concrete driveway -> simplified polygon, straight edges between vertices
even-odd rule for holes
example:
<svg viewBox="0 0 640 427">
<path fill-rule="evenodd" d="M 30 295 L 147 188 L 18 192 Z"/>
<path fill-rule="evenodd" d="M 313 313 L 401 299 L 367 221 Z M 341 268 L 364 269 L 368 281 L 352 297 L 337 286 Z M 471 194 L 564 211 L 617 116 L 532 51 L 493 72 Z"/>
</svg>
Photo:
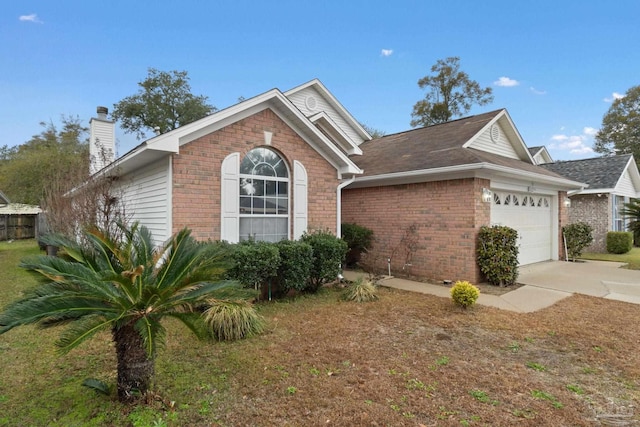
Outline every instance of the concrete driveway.
<svg viewBox="0 0 640 427">
<path fill-rule="evenodd" d="M 520 267 L 519 272 L 518 282 L 533 287 L 551 290 L 566 293 L 577 293 L 632 303 L 640 305 L 640 271 L 621 268 L 624 264 L 620 263 L 597 261 L 576 262 L 550 261 Z"/>
</svg>

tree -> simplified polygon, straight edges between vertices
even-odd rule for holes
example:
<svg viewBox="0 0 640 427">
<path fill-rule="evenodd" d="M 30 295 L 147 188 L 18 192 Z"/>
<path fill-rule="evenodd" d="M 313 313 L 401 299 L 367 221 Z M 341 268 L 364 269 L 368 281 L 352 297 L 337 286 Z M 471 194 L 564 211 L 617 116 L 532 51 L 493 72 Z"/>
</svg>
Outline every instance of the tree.
<svg viewBox="0 0 640 427">
<path fill-rule="evenodd" d="M 60 130 L 53 122 L 39 124 L 45 129 L 39 134 L 34 136 L 24 144 L 9 148 L 5 145 L 0 152 L 0 188 L 9 198 L 12 202 L 16 202 L 37 205 L 41 203 L 47 186 L 59 177 L 65 176 L 65 184 L 69 189 L 88 178 L 89 172 L 89 149 L 87 133 L 87 128 L 82 125 L 79 118 L 62 116 L 62 125 Z M 72 174 L 75 178 L 71 179 Z"/>
<path fill-rule="evenodd" d="M 422 89 L 428 88 L 428 92 L 423 100 L 418 101 L 413 108 L 411 126 L 427 126 L 446 122 L 451 120 L 454 116 L 459 117 L 468 112 L 474 104 L 485 105 L 493 101 L 492 91 L 491 87 L 481 88 L 478 82 L 470 79 L 467 73 L 460 71 L 459 57 L 449 57 L 443 60 L 438 60 L 436 64 L 431 67 L 431 72 L 436 74 L 432 76 L 425 76 L 418 81 L 418 85 Z"/>
<path fill-rule="evenodd" d="M 382 130 L 369 126 L 363 123 L 359 123 L 363 128 L 372 138 L 373 139 L 377 139 L 382 137 L 386 135 L 386 132 Z"/>
<path fill-rule="evenodd" d="M 145 138 L 145 129 L 161 134 L 197 120 L 217 110 L 214 106 L 207 104 L 207 96 L 196 96 L 192 94 L 188 76 L 186 71 L 178 71 L 164 72 L 149 67 L 147 79 L 137 84 L 141 87 L 137 94 L 125 98 L 115 104 L 112 114 L 112 118 L 120 122 L 123 129 L 128 133 L 134 133 L 139 140 Z"/>
<path fill-rule="evenodd" d="M 25 259 L 20 266 L 41 274 L 46 281 L 20 299 L 8 305 L 0 314 L 0 334 L 6 333 L 15 327 L 28 324 L 36 324 L 41 327 L 66 326 L 56 344 L 64 354 L 101 331 L 110 329 L 117 356 L 117 384 L 118 396 L 121 401 L 130 401 L 150 388 L 154 373 L 154 363 L 158 347 L 163 341 L 165 330 L 160 322 L 168 316 L 180 321 L 199 337 L 206 337 L 208 332 L 201 314 L 196 308 L 205 300 L 233 290 L 234 282 L 217 280 L 223 273 L 224 252 L 221 245 L 198 244 L 191 236 L 189 230 L 184 229 L 173 236 L 163 248 L 156 250 L 149 230 L 135 223 L 129 228 L 121 224 L 123 240 L 113 239 L 107 230 L 96 228 L 85 232 L 88 246 L 81 246 L 73 240 L 60 236 L 51 236 L 49 242 L 62 247 L 67 255 L 66 259 L 44 255 Z"/>
<path fill-rule="evenodd" d="M 601 129 L 597 132 L 595 138 L 594 151 L 605 155 L 626 154 L 633 154 L 637 162 L 640 161 L 640 85 L 629 88 L 624 97 L 615 100 L 603 118 Z"/>
</svg>

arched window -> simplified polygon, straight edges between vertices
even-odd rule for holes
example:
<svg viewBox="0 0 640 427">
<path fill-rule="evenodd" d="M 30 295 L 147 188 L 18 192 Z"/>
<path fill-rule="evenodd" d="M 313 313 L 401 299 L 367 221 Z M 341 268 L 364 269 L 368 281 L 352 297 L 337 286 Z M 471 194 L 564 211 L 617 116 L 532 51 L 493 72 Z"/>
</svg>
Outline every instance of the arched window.
<svg viewBox="0 0 640 427">
<path fill-rule="evenodd" d="M 277 242 L 289 237 L 289 172 L 285 161 L 273 150 L 264 147 L 260 147 L 250 151 L 240 163 L 239 178 L 239 240 L 253 239 L 259 241 Z"/>
</svg>

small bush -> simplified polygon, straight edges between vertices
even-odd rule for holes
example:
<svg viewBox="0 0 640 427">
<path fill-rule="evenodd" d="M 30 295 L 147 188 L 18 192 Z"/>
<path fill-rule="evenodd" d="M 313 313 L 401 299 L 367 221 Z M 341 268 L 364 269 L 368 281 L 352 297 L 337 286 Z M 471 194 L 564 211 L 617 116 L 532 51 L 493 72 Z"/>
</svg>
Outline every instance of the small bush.
<svg viewBox="0 0 640 427">
<path fill-rule="evenodd" d="M 606 247 L 608 253 L 619 254 L 624 254 L 629 252 L 633 247 L 633 232 L 607 232 Z"/>
<path fill-rule="evenodd" d="M 565 241 L 568 258 L 574 261 L 581 256 L 583 250 L 593 242 L 593 238 L 592 233 L 593 229 L 589 224 L 582 222 L 577 222 L 563 227 L 562 230 Z"/>
<path fill-rule="evenodd" d="M 287 291 L 292 289 L 302 291 L 308 286 L 313 260 L 313 251 L 312 246 L 304 242 L 283 240 L 276 244 L 279 251 L 280 259 L 280 264 L 277 271 L 277 277 L 280 290 L 286 293 Z"/>
<path fill-rule="evenodd" d="M 262 333 L 264 329 L 264 319 L 259 315 L 251 304 L 243 300 L 238 301 L 222 300 L 209 300 L 209 306 L 203 314 L 205 322 L 209 326 L 211 335 L 218 341 L 232 341 L 239 340 L 254 335 Z"/>
<path fill-rule="evenodd" d="M 478 298 L 480 294 L 479 289 L 468 281 L 457 281 L 451 289 L 451 297 L 454 303 L 466 309 L 468 307 L 474 304 Z"/>
<path fill-rule="evenodd" d="M 280 257 L 279 252 L 275 244 L 266 242 L 256 242 L 248 241 L 233 245 L 232 255 L 234 264 L 228 273 L 231 278 L 238 281 L 244 286 L 259 289 L 269 282 L 270 279 L 276 276 L 280 262 Z"/>
<path fill-rule="evenodd" d="M 371 247 L 373 238 L 373 231 L 370 229 L 360 225 L 351 223 L 344 223 L 341 225 L 342 235 L 342 239 L 348 244 L 348 250 L 345 262 L 347 266 L 352 266 L 358 263 L 360 260 L 362 252 L 365 251 Z"/>
<path fill-rule="evenodd" d="M 315 292 L 324 284 L 335 280 L 342 271 L 342 263 L 346 254 L 348 247 L 346 242 L 336 237 L 328 231 L 316 231 L 312 233 L 306 233 L 302 236 L 301 241 L 310 244 L 313 250 L 313 261 L 310 274 L 309 286 L 305 289 L 311 292 Z"/>
<path fill-rule="evenodd" d="M 518 277 L 518 258 L 517 231 L 509 227 L 503 226 L 483 226 L 480 230 L 478 237 L 477 260 L 480 270 L 485 276 L 488 282 L 494 285 L 503 286 L 513 285 Z"/>
<path fill-rule="evenodd" d="M 376 286 L 369 280 L 364 279 L 363 277 L 359 277 L 357 280 L 347 286 L 345 290 L 344 297 L 345 300 L 350 301 L 359 302 L 357 303 L 374 301 L 378 299 Z"/>
</svg>

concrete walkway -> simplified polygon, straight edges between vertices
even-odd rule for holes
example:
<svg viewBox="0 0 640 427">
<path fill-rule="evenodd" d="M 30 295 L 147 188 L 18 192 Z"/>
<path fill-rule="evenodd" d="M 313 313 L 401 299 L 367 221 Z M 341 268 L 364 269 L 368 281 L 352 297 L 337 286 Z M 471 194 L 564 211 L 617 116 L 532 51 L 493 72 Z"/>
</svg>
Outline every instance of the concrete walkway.
<svg viewBox="0 0 640 427">
<path fill-rule="evenodd" d="M 558 261 L 549 261 L 520 268 L 518 282 L 524 285 L 515 290 L 499 296 L 481 293 L 477 303 L 483 305 L 521 313 L 533 312 L 550 306 L 574 293 L 578 293 L 637 304 L 640 304 L 640 271 L 620 268 L 623 264 L 610 262 L 593 261 L 573 263 Z M 384 277 L 379 285 L 400 289 L 450 298 L 450 287 L 446 285 L 431 284 L 392 277 Z M 352 280 L 365 274 L 351 271 L 344 271 L 345 278 Z"/>
</svg>

